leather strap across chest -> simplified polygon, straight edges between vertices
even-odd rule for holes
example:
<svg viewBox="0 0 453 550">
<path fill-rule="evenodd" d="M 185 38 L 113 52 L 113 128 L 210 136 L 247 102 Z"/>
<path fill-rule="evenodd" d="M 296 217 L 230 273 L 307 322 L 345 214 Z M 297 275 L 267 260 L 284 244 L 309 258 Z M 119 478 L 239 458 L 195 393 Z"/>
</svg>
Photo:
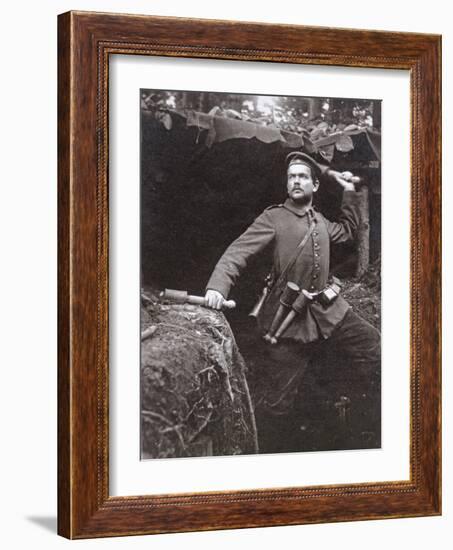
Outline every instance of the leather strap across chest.
<svg viewBox="0 0 453 550">
<path fill-rule="evenodd" d="M 308 229 L 301 241 L 300 241 L 291 258 L 285 267 L 282 271 L 278 279 L 274 285 L 272 290 L 279 288 L 282 283 L 286 281 L 286 276 L 289 271 L 293 266 L 297 260 L 308 241 L 313 231 L 316 224 L 316 222 L 313 218 Z"/>
</svg>

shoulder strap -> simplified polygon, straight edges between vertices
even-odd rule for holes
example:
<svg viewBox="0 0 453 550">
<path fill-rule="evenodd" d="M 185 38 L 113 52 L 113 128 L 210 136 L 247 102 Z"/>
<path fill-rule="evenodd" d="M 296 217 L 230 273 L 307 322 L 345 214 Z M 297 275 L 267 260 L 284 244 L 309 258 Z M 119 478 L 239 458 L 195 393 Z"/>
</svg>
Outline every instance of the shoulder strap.
<svg viewBox="0 0 453 550">
<path fill-rule="evenodd" d="M 278 288 L 285 279 L 288 272 L 294 264 L 305 246 L 314 229 L 316 222 L 313 218 L 306 233 L 298 245 L 293 255 L 281 273 L 279 277 L 274 286 L 274 288 Z"/>
</svg>

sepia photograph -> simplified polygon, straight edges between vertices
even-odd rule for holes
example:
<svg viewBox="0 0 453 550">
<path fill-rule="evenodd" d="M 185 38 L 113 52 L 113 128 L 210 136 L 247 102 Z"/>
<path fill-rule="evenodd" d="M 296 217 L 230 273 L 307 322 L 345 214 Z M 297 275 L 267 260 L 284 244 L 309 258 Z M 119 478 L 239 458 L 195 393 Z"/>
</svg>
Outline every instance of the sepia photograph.
<svg viewBox="0 0 453 550">
<path fill-rule="evenodd" d="M 175 458 L 332 451 L 381 448 L 381 100 L 373 98 L 326 97 L 252 95 L 224 92 L 140 89 L 140 325 L 140 454 L 142 460 Z"/>
</svg>

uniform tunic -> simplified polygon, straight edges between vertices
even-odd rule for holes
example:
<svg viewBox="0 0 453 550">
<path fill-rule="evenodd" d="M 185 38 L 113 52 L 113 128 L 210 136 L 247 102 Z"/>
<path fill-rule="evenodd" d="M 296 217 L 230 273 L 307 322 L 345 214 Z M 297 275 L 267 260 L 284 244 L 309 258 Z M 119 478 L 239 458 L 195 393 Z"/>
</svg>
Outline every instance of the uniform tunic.
<svg viewBox="0 0 453 550">
<path fill-rule="evenodd" d="M 356 193 L 352 191 L 344 191 L 340 219 L 336 222 L 331 222 L 311 207 L 302 210 L 288 198 L 283 204 L 269 207 L 252 223 L 250 227 L 229 246 L 217 264 L 206 288 L 218 291 L 226 298 L 251 258 L 268 247 L 272 247 L 274 276 L 276 281 L 286 266 L 292 259 L 296 249 L 309 229 L 310 223 L 314 220 L 314 229 L 292 268 L 288 271 L 285 282 L 290 281 L 311 292 L 322 290 L 327 284 L 329 273 L 330 243 L 341 243 L 353 239 L 359 220 L 356 205 Z M 302 343 L 312 342 L 318 339 L 328 338 L 336 326 L 344 317 L 350 307 L 341 295 L 333 302 L 326 307 L 315 301 L 310 303 L 304 313 L 297 316 L 283 336 Z M 267 298 L 258 318 L 259 325 L 263 332 L 267 331 L 278 307 L 281 290 L 285 285 L 272 289 Z"/>
</svg>

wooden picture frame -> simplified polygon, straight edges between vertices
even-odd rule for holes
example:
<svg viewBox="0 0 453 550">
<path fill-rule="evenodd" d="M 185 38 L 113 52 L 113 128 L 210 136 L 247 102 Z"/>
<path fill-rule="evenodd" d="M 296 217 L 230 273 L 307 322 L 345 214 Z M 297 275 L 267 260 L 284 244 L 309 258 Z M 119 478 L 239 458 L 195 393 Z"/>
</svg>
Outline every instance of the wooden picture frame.
<svg viewBox="0 0 453 550">
<path fill-rule="evenodd" d="M 221 529 L 436 515 L 441 514 L 441 388 L 440 365 L 441 343 L 440 320 L 441 274 L 440 239 L 441 175 L 441 37 L 434 35 L 325 28 L 79 12 L 71 12 L 59 15 L 58 192 L 59 271 L 58 352 L 58 533 L 69 538 L 81 538 Z M 336 66 L 402 69 L 410 72 L 411 121 L 411 206 L 410 437 L 410 480 L 342 485 L 117 497 L 109 496 L 109 338 L 109 299 L 108 114 L 109 58 L 111 54 L 265 61 Z"/>
</svg>

